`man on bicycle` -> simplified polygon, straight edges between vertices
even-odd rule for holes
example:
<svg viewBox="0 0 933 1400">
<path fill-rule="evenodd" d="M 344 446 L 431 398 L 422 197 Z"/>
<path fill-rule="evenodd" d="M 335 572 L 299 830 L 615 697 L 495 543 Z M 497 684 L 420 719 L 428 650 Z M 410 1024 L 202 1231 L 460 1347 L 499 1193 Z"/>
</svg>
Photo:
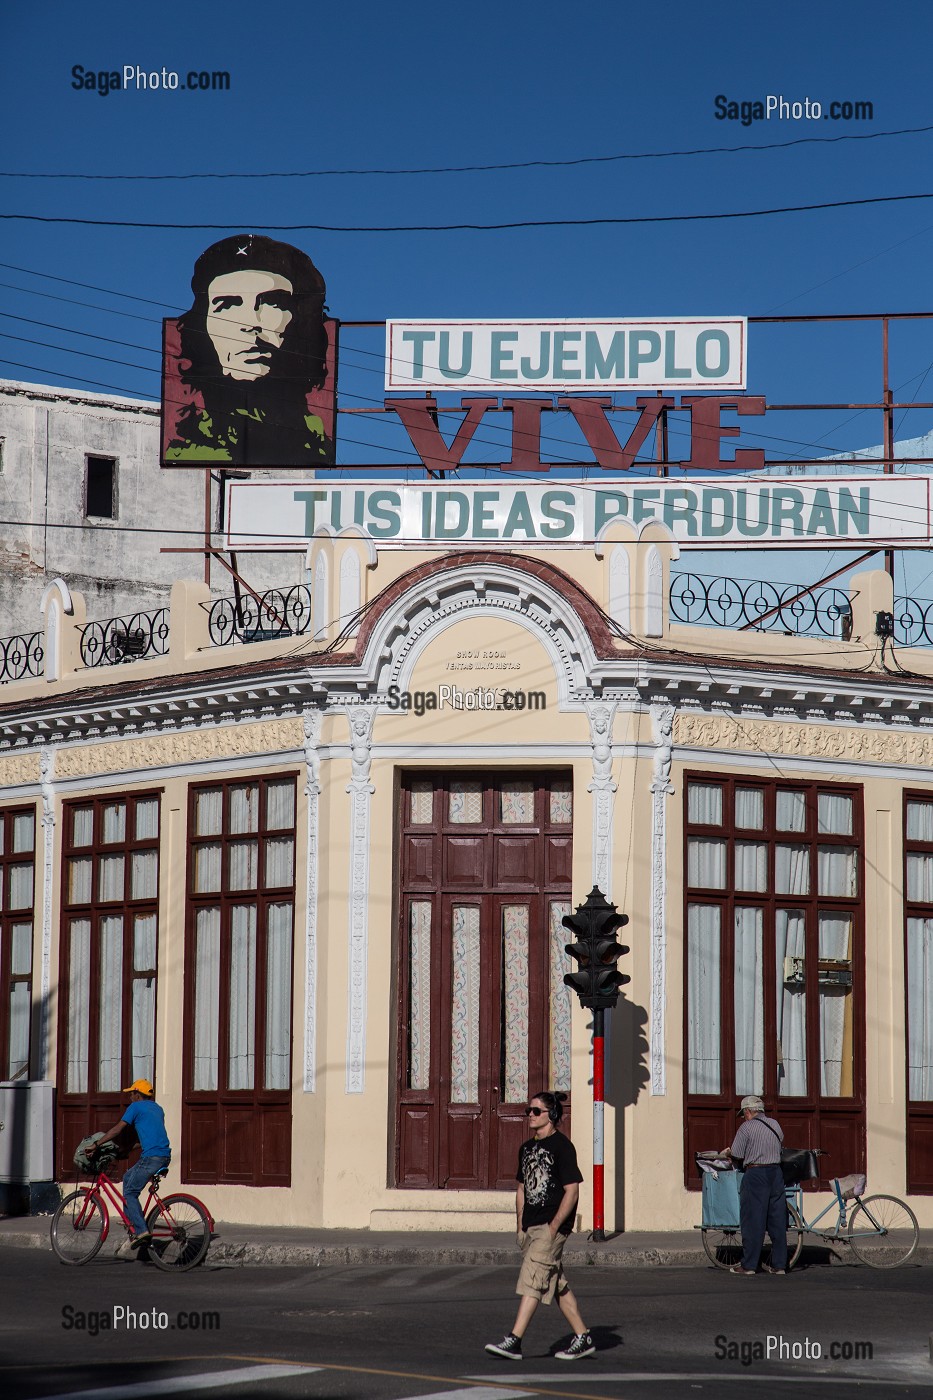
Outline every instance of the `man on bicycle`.
<svg viewBox="0 0 933 1400">
<path fill-rule="evenodd" d="M 139 1195 L 153 1174 L 170 1166 L 171 1150 L 165 1126 L 163 1109 L 153 1100 L 154 1088 L 149 1080 L 139 1079 L 122 1092 L 129 1094 L 131 1102 L 119 1121 L 96 1143 L 97 1147 L 110 1140 L 117 1140 L 127 1128 L 134 1128 L 140 1144 L 140 1158 L 125 1174 L 123 1180 L 123 1192 L 126 1212 L 131 1225 L 130 1247 L 134 1249 L 149 1243 L 152 1237 L 146 1226 L 139 1200 Z"/>
</svg>

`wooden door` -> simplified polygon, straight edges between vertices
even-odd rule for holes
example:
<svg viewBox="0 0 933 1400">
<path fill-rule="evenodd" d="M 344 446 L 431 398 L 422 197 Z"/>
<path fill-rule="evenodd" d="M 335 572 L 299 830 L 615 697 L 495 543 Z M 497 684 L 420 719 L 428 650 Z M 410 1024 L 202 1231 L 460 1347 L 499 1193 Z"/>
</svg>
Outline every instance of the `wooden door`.
<svg viewBox="0 0 933 1400">
<path fill-rule="evenodd" d="M 400 804 L 399 999 L 396 1165 L 396 1184 L 411 1188 L 502 1189 L 513 1185 L 518 1147 L 528 1132 L 524 1111 L 529 1097 L 544 1088 L 570 1089 L 570 996 L 561 979 L 568 968 L 561 917 L 570 911 L 572 802 L 569 772 L 524 772 L 461 777 L 419 773 L 403 779 Z"/>
</svg>

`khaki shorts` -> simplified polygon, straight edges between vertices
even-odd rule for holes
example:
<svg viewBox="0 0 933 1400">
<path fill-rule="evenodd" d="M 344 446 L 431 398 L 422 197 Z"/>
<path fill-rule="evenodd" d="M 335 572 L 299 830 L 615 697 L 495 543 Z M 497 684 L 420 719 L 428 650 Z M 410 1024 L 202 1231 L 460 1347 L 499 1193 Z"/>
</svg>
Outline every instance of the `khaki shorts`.
<svg viewBox="0 0 933 1400">
<path fill-rule="evenodd" d="M 562 1254 L 568 1237 L 562 1232 L 553 1237 L 548 1225 L 537 1225 L 518 1233 L 517 1241 L 523 1252 L 523 1260 L 515 1293 L 523 1296 L 532 1297 L 546 1304 L 570 1290 L 562 1265 Z"/>
</svg>

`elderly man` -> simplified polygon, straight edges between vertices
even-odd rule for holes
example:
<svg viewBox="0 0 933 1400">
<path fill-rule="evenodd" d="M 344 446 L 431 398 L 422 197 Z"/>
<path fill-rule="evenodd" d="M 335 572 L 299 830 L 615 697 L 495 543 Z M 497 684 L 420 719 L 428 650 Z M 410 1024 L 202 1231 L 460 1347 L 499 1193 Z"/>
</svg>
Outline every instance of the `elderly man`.
<svg viewBox="0 0 933 1400">
<path fill-rule="evenodd" d="M 766 1229 L 772 1243 L 772 1262 L 762 1266 L 766 1273 L 785 1275 L 787 1263 L 787 1209 L 783 1175 L 780 1163 L 783 1132 L 779 1124 L 765 1115 L 763 1101 L 757 1094 L 742 1098 L 739 1114 L 743 1119 L 728 1154 L 743 1161 L 744 1173 L 740 1194 L 740 1223 L 743 1248 L 743 1260 L 731 1268 L 730 1273 L 753 1277 L 758 1268 Z"/>
</svg>

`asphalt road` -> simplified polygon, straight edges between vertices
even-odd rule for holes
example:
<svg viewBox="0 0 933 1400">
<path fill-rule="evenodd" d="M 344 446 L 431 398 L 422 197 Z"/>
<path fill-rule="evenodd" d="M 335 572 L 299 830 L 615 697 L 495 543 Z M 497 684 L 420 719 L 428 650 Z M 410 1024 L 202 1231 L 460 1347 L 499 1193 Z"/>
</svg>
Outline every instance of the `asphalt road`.
<svg viewBox="0 0 933 1400">
<path fill-rule="evenodd" d="M 312 1400 L 503 1400 L 516 1395 L 681 1400 L 685 1395 L 779 1397 L 919 1394 L 933 1387 L 928 1338 L 933 1327 L 933 1267 L 877 1272 L 864 1268 L 810 1268 L 784 1278 L 735 1278 L 710 1268 L 583 1269 L 571 1279 L 599 1349 L 595 1358 L 564 1364 L 552 1356 L 569 1334 L 555 1308 L 541 1309 L 532 1323 L 521 1364 L 486 1356 L 483 1343 L 499 1339 L 513 1320 L 515 1271 L 498 1267 L 205 1268 L 173 1278 L 143 1264 L 101 1260 L 69 1269 L 45 1252 L 5 1250 L 0 1255 L 0 1394 L 7 1400 L 84 1395 L 84 1400 L 143 1400 L 147 1396 L 308 1397 Z M 769 1337 L 786 1355 L 761 1356 Z"/>
</svg>

